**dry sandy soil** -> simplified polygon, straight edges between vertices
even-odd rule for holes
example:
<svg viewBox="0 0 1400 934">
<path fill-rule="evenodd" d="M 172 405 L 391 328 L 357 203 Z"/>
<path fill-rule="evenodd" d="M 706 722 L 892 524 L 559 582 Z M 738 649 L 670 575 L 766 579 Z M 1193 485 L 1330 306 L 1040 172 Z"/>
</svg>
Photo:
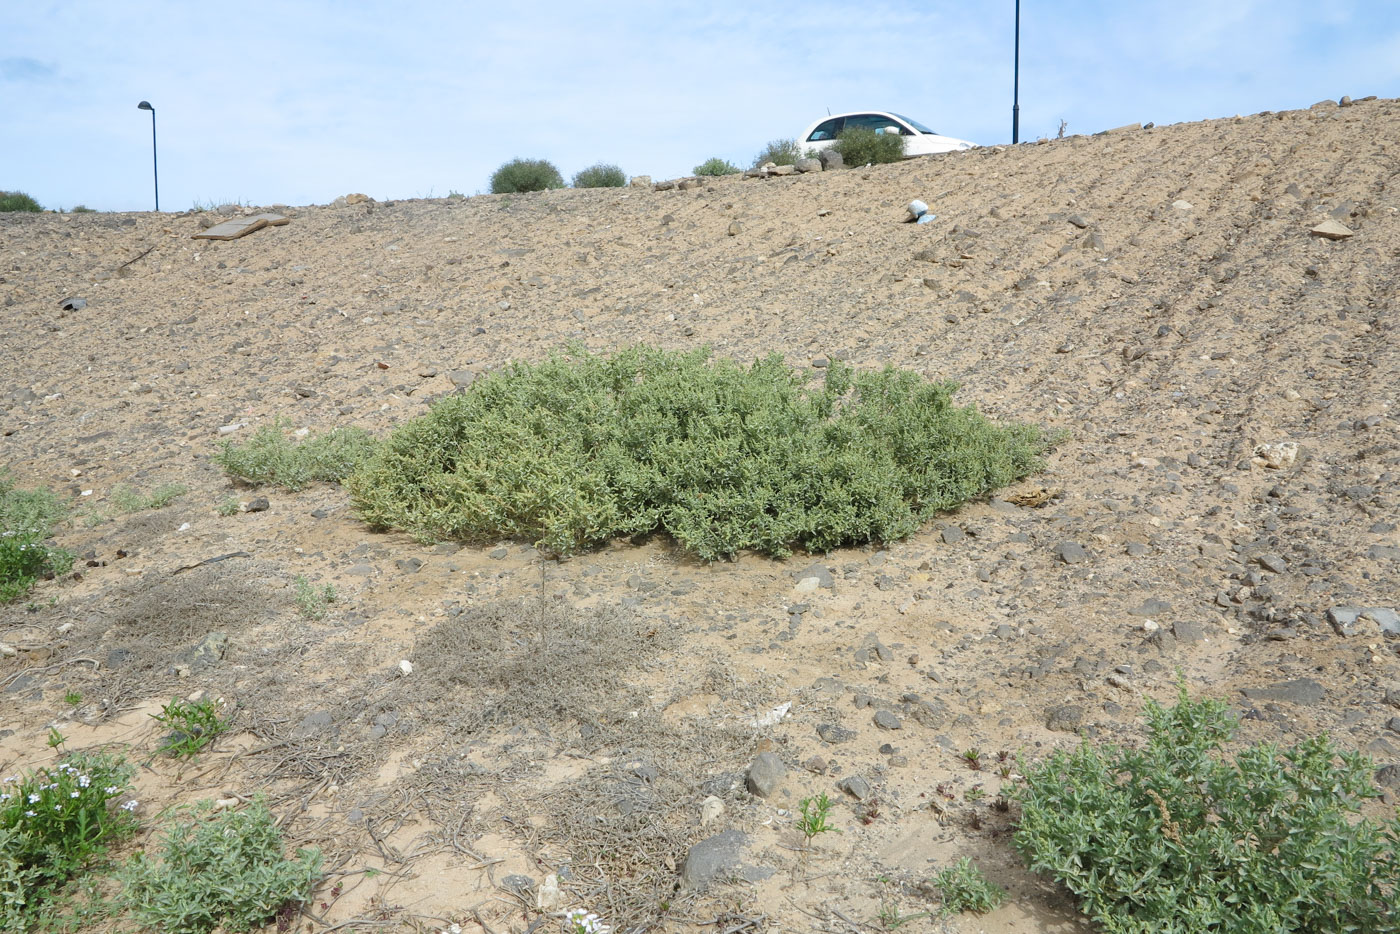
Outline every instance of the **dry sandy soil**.
<svg viewBox="0 0 1400 934">
<path fill-rule="evenodd" d="M 57 535 L 80 571 L 0 611 L 0 638 L 20 651 L 0 661 L 0 772 L 44 764 L 50 725 L 77 747 L 116 742 L 144 762 L 162 735 L 148 715 L 176 694 L 222 697 L 236 727 L 193 764 L 154 758 L 137 779 L 147 827 L 171 803 L 267 792 L 291 844 L 323 846 L 331 872 L 300 928 L 534 930 L 547 876 L 562 890 L 550 910 L 585 908 L 626 930 L 878 931 L 881 913 L 937 911 L 923 880 L 966 854 L 1012 894 L 991 915 L 906 920 L 907 931 L 1087 931 L 1068 899 L 1022 869 L 1008 839 L 1016 810 L 998 809 L 997 751 L 1034 758 L 1078 740 L 1129 741 L 1141 736 L 1143 699 L 1171 700 L 1179 672 L 1192 693 L 1225 698 L 1243 718 L 1243 739 L 1289 741 L 1322 730 L 1385 765 L 1400 763 L 1400 736 L 1383 696 L 1400 682 L 1400 637 L 1377 626 L 1400 602 L 1400 331 L 1400 102 L 1378 101 L 1112 133 L 787 178 L 710 180 L 694 190 L 613 189 L 283 209 L 291 223 L 230 242 L 192 241 L 208 214 L 0 216 L 0 459 L 22 483 L 71 495 L 75 518 Z M 361 526 L 339 487 L 240 489 L 210 460 L 218 445 L 279 417 L 315 433 L 350 424 L 381 435 L 476 376 L 572 342 L 603 352 L 639 341 L 748 359 L 775 351 L 816 374 L 829 358 L 959 380 L 959 399 L 992 415 L 1068 430 L 1044 473 L 885 547 L 703 565 L 661 539 L 548 561 L 525 543 L 423 545 Z M 742 864 L 705 887 L 681 883 L 691 846 L 734 829 L 745 835 Z M 799 799 L 823 791 L 837 800 L 832 833 L 805 852 L 792 824 Z M 116 487 L 187 486 L 168 508 L 123 514 L 111 502 Z M 304 619 L 292 599 L 298 575 L 339 593 L 324 620 Z M 767 750 L 787 769 L 767 798 L 746 790 L 746 768 Z M 1346 636 L 1327 617 L 1334 607 L 1379 608 Z M 905 203 L 919 197 L 939 216 L 931 225 L 902 224 Z M 219 504 L 261 496 L 271 508 L 220 516 Z M 1330 218 L 1355 232 L 1335 242 L 1309 233 Z M 972 746 L 985 752 L 980 773 L 959 756 Z"/>
</svg>

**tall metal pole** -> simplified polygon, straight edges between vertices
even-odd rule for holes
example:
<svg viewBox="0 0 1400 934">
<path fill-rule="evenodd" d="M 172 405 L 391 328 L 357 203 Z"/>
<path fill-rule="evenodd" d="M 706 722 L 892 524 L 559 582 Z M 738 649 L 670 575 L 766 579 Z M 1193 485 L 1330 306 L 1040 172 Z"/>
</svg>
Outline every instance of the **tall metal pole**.
<svg viewBox="0 0 1400 934">
<path fill-rule="evenodd" d="M 1012 141 L 1014 145 L 1019 142 L 1019 20 L 1020 0 L 1015 0 L 1015 28 L 1013 78 L 1013 112 Z"/>
<path fill-rule="evenodd" d="M 153 169 L 155 200 L 155 211 L 159 213 L 158 169 L 156 135 L 156 117 L 155 108 L 148 102 L 143 100 L 138 105 L 138 109 L 151 111 L 152 117 L 152 136 L 153 158 Z"/>
</svg>

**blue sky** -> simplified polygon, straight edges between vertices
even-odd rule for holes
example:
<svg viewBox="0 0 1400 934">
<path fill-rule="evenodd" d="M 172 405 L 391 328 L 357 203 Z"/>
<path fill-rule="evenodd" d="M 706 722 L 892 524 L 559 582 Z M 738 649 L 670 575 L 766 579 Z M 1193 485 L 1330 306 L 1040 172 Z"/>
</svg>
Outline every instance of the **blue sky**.
<svg viewBox="0 0 1400 934">
<path fill-rule="evenodd" d="M 483 192 L 493 169 L 511 157 L 550 158 L 566 176 L 599 161 L 619 164 L 628 173 L 674 178 L 716 154 L 746 167 L 767 140 L 793 136 L 825 112 L 891 108 L 947 134 L 987 144 L 1010 141 L 1013 0 L 890 2 L 554 2 L 474 3 L 363 0 L 206 3 L 141 0 L 12 0 L 0 14 L 0 188 L 26 191 L 48 207 L 146 210 L 152 207 L 150 115 L 135 108 L 145 98 L 157 108 L 162 208 L 183 211 L 197 202 L 322 203 L 354 190 L 382 199 Z M 1161 124 L 1300 107 L 1345 94 L 1400 97 L 1400 2 L 1390 0 L 1133 0 L 1124 2 L 1022 0 L 1021 138 L 1053 135 L 1063 118 L 1073 134 L 1151 120 Z"/>
</svg>

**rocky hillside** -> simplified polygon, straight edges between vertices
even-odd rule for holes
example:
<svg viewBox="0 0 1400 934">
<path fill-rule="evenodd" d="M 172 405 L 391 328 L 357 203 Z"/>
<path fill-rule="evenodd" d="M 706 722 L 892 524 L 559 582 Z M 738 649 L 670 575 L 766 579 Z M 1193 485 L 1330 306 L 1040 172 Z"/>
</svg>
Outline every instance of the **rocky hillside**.
<svg viewBox="0 0 1400 934">
<path fill-rule="evenodd" d="M 693 845 L 734 829 L 746 836 L 736 915 L 836 930 L 892 899 L 914 911 L 930 870 L 969 853 L 1013 893 L 1013 903 L 965 930 L 1042 930 L 1067 910 L 1019 870 L 994 811 L 962 801 L 940 820 L 926 806 L 946 789 L 999 781 L 958 764 L 968 746 L 1038 753 L 1042 746 L 1135 732 L 1142 696 L 1171 697 L 1175 679 L 1236 704 L 1252 738 L 1284 739 L 1322 729 L 1390 766 L 1400 765 L 1400 712 L 1382 701 L 1400 683 L 1400 330 L 1400 101 L 1375 100 L 1176 126 L 1141 128 L 791 177 L 714 179 L 687 190 L 649 187 L 283 208 L 291 223 L 227 242 L 190 239 L 209 223 L 206 215 L 0 215 L 0 459 L 22 482 L 70 493 L 78 516 L 59 542 L 84 556 L 82 578 L 41 585 L 33 612 L 4 610 L 0 639 L 23 650 L 0 661 L 0 765 L 36 761 L 65 689 L 110 701 L 67 714 L 74 735 L 148 741 L 138 705 L 201 686 L 237 698 L 244 736 L 223 781 L 277 788 L 304 838 L 330 846 L 347 867 L 372 864 L 419 875 L 333 904 L 326 918 L 464 919 L 502 885 L 501 859 L 535 906 L 549 877 L 566 880 L 558 903 L 678 926 L 716 913 L 695 893 L 684 911 L 660 908 Z M 426 546 L 364 530 L 335 486 L 295 493 L 235 489 L 209 459 L 219 443 L 277 417 L 315 432 L 346 424 L 381 432 L 510 360 L 539 358 L 574 341 L 600 352 L 639 342 L 748 358 L 774 351 L 817 371 L 834 358 L 960 381 L 959 399 L 996 416 L 1066 429 L 1046 472 L 990 503 L 971 505 L 888 549 L 701 566 L 657 541 L 549 563 L 519 542 L 488 549 Z M 510 719 L 473 725 L 424 713 L 441 698 L 403 694 L 395 666 L 449 619 L 543 591 L 582 607 L 621 607 L 676 635 L 619 690 L 667 725 L 635 736 Z M 589 865 L 591 835 L 569 820 L 561 793 L 595 810 L 602 827 L 658 807 L 645 870 Z M 809 862 L 785 846 L 797 798 L 824 790 L 839 798 L 845 836 Z M 247 612 L 175 626 L 169 607 L 204 605 L 173 570 L 237 551 L 230 577 L 205 582 Z M 324 623 L 297 619 L 286 597 L 295 575 L 335 585 L 343 597 Z M 186 485 L 174 506 L 132 516 L 108 507 L 115 488 Z M 786 767 L 760 795 L 735 779 L 764 750 Z M 202 673 L 177 659 L 214 631 L 227 637 L 218 662 Z M 166 770 L 146 780 L 156 801 L 209 794 Z M 125 637 L 113 620 L 146 631 L 133 669 L 107 651 Z M 493 930 L 524 929 L 523 914 L 491 904 Z M 268 743 L 300 743 L 295 763 L 251 752 Z M 928 202 L 933 223 L 904 224 L 905 203 Z M 271 508 L 218 516 L 226 496 Z M 1380 772 L 1400 796 L 1400 767 Z M 441 792 L 449 774 L 467 797 Z M 431 789 L 410 801 L 396 787 Z"/>
</svg>

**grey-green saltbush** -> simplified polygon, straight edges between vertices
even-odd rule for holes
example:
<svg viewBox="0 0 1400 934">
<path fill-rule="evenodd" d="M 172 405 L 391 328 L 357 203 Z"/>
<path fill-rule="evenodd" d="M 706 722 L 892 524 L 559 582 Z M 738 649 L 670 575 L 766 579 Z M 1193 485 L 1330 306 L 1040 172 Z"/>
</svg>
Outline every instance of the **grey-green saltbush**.
<svg viewBox="0 0 1400 934">
<path fill-rule="evenodd" d="M 0 191 L 0 212 L 28 212 L 33 213 L 43 211 L 42 206 L 34 199 L 26 193 L 17 191 Z"/>
<path fill-rule="evenodd" d="M 357 513 L 374 528 L 404 530 L 423 540 L 521 538 L 562 556 L 621 537 L 664 532 L 706 561 L 753 550 L 773 556 L 904 538 L 930 517 L 1037 470 L 1050 439 L 1034 425 L 994 425 L 973 408 L 952 405 L 953 383 L 928 383 L 914 373 L 891 368 L 864 374 L 835 362 L 815 387 L 774 354 L 748 365 L 711 359 L 707 349 L 684 354 L 636 346 L 605 359 L 578 349 L 534 365 L 522 363 L 478 381 L 467 392 L 438 401 L 428 413 L 395 430 L 366 464 L 346 480 Z"/>
<path fill-rule="evenodd" d="M 1357 753 L 1338 753 L 1325 736 L 1307 739 L 1288 749 L 1262 743 L 1243 749 L 1231 761 L 1218 754 L 1237 726 L 1221 701 L 1189 701 L 1184 688 L 1175 707 L 1147 703 L 1148 740 L 1140 750 L 1088 743 L 1025 769 L 1025 783 L 1016 791 L 1023 813 L 1013 841 L 1033 870 L 1047 873 L 1079 898 L 1082 910 L 1109 934 L 1272 934 L 1345 931 L 1390 934 L 1400 933 L 1400 816 L 1384 824 L 1356 817 L 1363 799 L 1376 796 L 1369 760 Z"/>
<path fill-rule="evenodd" d="M 493 194 L 543 191 L 541 190 L 564 188 L 564 181 L 557 168 L 546 160 L 515 159 L 501 165 L 490 178 L 490 189 Z"/>
<path fill-rule="evenodd" d="M 857 127 L 844 130 L 839 134 L 833 147 L 841 156 L 845 166 L 857 166 L 897 162 L 904 158 L 907 138 L 897 133 L 882 133 L 867 127 Z"/>
<path fill-rule="evenodd" d="M 231 476 L 250 485 L 276 484 L 291 490 L 298 490 L 313 482 L 340 482 L 371 454 L 375 443 L 365 431 L 355 428 L 337 428 L 324 435 L 310 436 L 298 443 L 288 438 L 286 432 L 288 424 L 284 419 L 261 425 L 244 443 L 224 442 L 213 458 Z"/>
<path fill-rule="evenodd" d="M 741 169 L 726 160 L 716 157 L 712 157 L 694 168 L 692 173 L 697 176 L 720 176 L 739 173 Z"/>
<path fill-rule="evenodd" d="M 797 160 L 803 158 L 804 154 L 795 139 L 779 139 L 768 142 L 765 147 L 755 158 L 752 168 L 757 168 L 767 163 L 771 162 L 777 165 L 790 165 L 795 164 Z"/>
<path fill-rule="evenodd" d="M 581 170 L 573 178 L 573 188 L 608 188 L 623 187 L 627 185 L 628 179 L 620 167 L 614 164 L 600 163 Z"/>
</svg>

